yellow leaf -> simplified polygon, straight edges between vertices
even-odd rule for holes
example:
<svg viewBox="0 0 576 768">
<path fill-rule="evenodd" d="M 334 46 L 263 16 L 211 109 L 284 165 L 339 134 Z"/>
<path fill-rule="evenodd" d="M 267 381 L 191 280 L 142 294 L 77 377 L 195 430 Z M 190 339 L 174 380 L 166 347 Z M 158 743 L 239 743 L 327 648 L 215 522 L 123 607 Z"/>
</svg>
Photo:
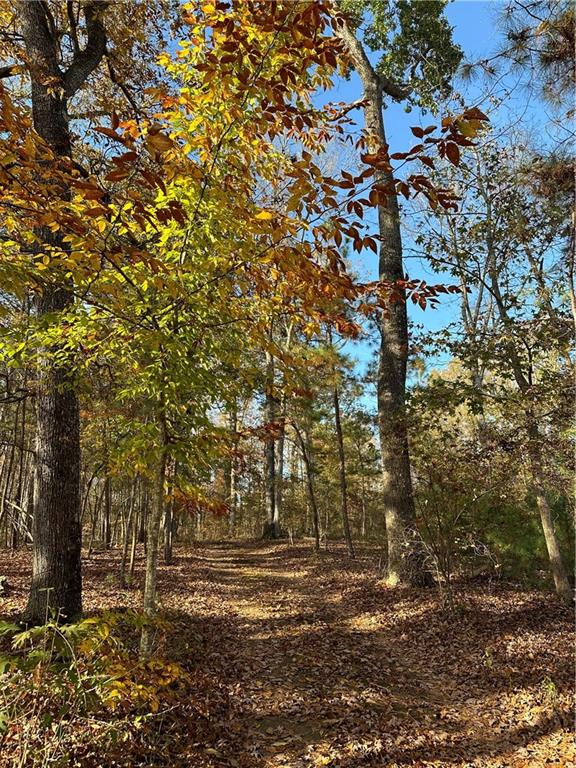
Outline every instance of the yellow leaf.
<svg viewBox="0 0 576 768">
<path fill-rule="evenodd" d="M 173 148 L 173 143 L 171 139 L 163 133 L 159 133 L 147 136 L 146 143 L 152 146 L 152 147 L 160 152 L 164 152 Z"/>
<path fill-rule="evenodd" d="M 272 219 L 274 214 L 272 212 L 265 210 L 261 210 L 255 217 L 255 219 L 260 220 L 270 220 Z"/>
</svg>

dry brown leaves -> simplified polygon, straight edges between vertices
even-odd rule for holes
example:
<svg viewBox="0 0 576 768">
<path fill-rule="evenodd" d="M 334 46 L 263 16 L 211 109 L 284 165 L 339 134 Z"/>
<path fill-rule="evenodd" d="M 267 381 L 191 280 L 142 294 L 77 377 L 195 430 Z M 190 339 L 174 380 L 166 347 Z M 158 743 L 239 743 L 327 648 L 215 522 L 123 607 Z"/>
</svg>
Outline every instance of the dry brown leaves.
<svg viewBox="0 0 576 768">
<path fill-rule="evenodd" d="M 376 554 L 365 552 L 354 562 L 348 561 L 340 548 L 314 556 L 307 545 L 233 545 L 221 543 L 179 552 L 173 566 L 160 568 L 161 603 L 174 625 L 159 651 L 188 665 L 195 688 L 108 755 L 98 755 L 99 765 L 181 766 L 251 768 L 330 766 L 344 768 L 371 766 L 427 768 L 531 768 L 572 765 L 572 626 L 570 612 L 559 606 L 552 595 L 501 585 L 461 585 L 454 613 L 442 611 L 435 591 L 388 589 L 378 579 Z M 118 553 L 98 553 L 85 564 L 85 606 L 87 611 L 139 605 L 140 591 L 118 588 Z M 11 585 L 11 593 L 0 601 L 0 612 L 10 615 L 24 606 L 29 573 L 27 555 L 5 555 L 2 570 Z"/>
</svg>

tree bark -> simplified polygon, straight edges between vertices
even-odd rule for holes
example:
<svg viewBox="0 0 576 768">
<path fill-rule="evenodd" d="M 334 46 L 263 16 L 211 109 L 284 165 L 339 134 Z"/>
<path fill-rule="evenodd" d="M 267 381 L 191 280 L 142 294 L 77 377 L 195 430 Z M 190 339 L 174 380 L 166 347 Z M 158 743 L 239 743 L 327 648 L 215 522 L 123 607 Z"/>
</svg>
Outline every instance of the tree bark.
<svg viewBox="0 0 576 768">
<path fill-rule="evenodd" d="M 388 579 L 389 584 L 407 583 L 416 585 L 429 583 L 430 577 L 425 568 L 416 523 L 405 412 L 405 401 L 408 346 L 408 331 L 407 310 L 404 291 L 398 290 L 398 300 L 390 304 L 382 317 L 377 386 L 378 416 L 383 480 L 383 501 L 387 535 Z M 383 92 L 400 99 L 404 94 L 401 89 L 381 78 L 373 68 L 361 44 L 347 23 L 342 23 L 338 32 L 347 49 L 364 88 L 364 118 L 370 148 L 373 152 L 387 146 L 383 114 Z M 391 283 L 404 279 L 403 257 L 398 204 L 392 172 L 377 170 L 374 177 L 375 184 L 387 188 L 386 202 L 378 204 L 378 221 L 381 240 L 379 259 L 379 279 Z"/>
<path fill-rule="evenodd" d="M 338 385 L 335 385 L 333 391 L 333 401 L 339 460 L 339 476 L 341 499 L 341 511 L 344 535 L 348 554 L 350 558 L 354 558 L 355 554 L 350 530 L 348 510 L 347 491 L 347 484 L 345 458 L 343 435 L 342 431 L 340 409 Z"/>
<path fill-rule="evenodd" d="M 233 537 L 235 530 L 237 509 L 238 505 L 238 488 L 237 465 L 237 458 L 236 454 L 238 445 L 237 433 L 238 425 L 238 409 L 236 400 L 232 405 L 229 416 L 230 424 L 230 431 L 232 436 L 233 448 L 229 466 L 229 535 Z"/>
<path fill-rule="evenodd" d="M 128 515 L 126 522 L 120 571 L 120 581 L 122 586 L 126 586 L 126 565 L 131 538 L 136 539 L 137 534 L 137 530 L 134 524 L 134 519 L 136 507 L 136 497 L 138 478 L 136 476 L 132 482 L 129 500 Z"/>
<path fill-rule="evenodd" d="M 140 643 L 140 655 L 144 657 L 149 656 L 152 650 L 153 636 L 152 620 L 155 614 L 156 610 L 157 569 L 160 529 L 165 507 L 165 486 L 168 444 L 166 423 L 164 414 L 160 414 L 160 425 L 162 433 L 161 451 L 158 463 L 155 493 L 154 506 L 148 519 L 146 565 L 143 606 L 145 618 L 145 623 L 142 628 Z"/>
<path fill-rule="evenodd" d="M 304 462 L 306 473 L 306 482 L 308 498 L 312 519 L 315 544 L 314 548 L 317 553 L 320 549 L 320 540 L 319 517 L 315 493 L 313 476 L 314 472 L 312 460 L 310 453 L 310 443 L 306 444 L 303 438 L 300 430 L 296 424 L 293 424 L 294 428 L 301 450 L 302 458 Z"/>
<path fill-rule="evenodd" d="M 492 235 L 489 229 L 486 243 L 487 253 L 487 269 L 492 294 L 501 323 L 508 332 L 510 341 L 506 344 L 509 363 L 518 389 L 526 401 L 526 432 L 528 439 L 528 460 L 532 477 L 532 489 L 535 495 L 543 533 L 546 545 L 556 592 L 563 602 L 571 604 L 574 597 L 563 561 L 550 510 L 544 491 L 545 484 L 542 463 L 542 439 L 538 423 L 530 401 L 533 396 L 531 383 L 532 375 L 530 367 L 526 373 L 515 345 L 514 321 L 510 315 L 500 285 L 500 277 Z M 486 194 L 486 221 L 493 221 L 492 210 L 489 198 Z"/>
<path fill-rule="evenodd" d="M 282 516 L 284 483 L 285 446 L 287 402 L 287 397 L 284 391 L 281 399 L 279 423 L 279 430 L 277 442 L 277 461 L 276 484 L 275 515 L 275 524 L 280 535 L 280 521 Z"/>
<path fill-rule="evenodd" d="M 570 585 L 554 526 L 550 508 L 545 493 L 545 485 L 541 454 L 541 441 L 540 432 L 530 410 L 527 414 L 528 449 L 530 466 L 532 477 L 532 489 L 535 497 L 550 564 L 550 568 L 553 578 L 556 592 L 561 601 L 568 605 L 572 604 L 575 595 Z"/>
<path fill-rule="evenodd" d="M 275 440 L 272 432 L 266 436 L 265 451 L 265 489 L 266 511 L 266 523 L 263 534 L 263 538 L 279 538 L 279 523 L 276 505 L 276 477 Z M 272 426 L 276 418 L 276 402 L 274 392 L 274 359 L 271 353 L 266 352 L 265 414 L 265 418 L 268 424 Z"/>
<path fill-rule="evenodd" d="M 42 623 L 50 611 L 61 619 L 72 619 L 81 613 L 80 436 L 78 400 L 70 373 L 65 364 L 54 363 L 54 349 L 42 349 L 39 358 L 36 405 L 37 415 L 33 534 L 34 545 L 32 582 L 25 617 L 31 623 Z M 102 23 L 97 17 L 97 3 L 87 3 L 83 8 L 87 41 L 84 50 L 78 50 L 66 72 L 60 71 L 58 52 L 59 40 L 44 2 L 18 2 L 18 14 L 30 73 L 33 126 L 57 156 L 71 157 L 71 140 L 67 117 L 67 103 L 99 63 L 105 51 L 106 37 Z M 40 317 L 59 312 L 66 312 L 74 302 L 70 284 L 63 277 L 47 284 L 37 302 L 37 312 Z M 40 232 L 44 243 L 63 250 L 62 234 L 44 230 Z M 69 198 L 69 189 L 62 188 L 61 195 L 65 199 Z"/>
<path fill-rule="evenodd" d="M 177 462 L 174 460 L 168 472 L 168 489 L 169 499 L 165 505 L 164 518 L 164 563 L 169 566 L 172 563 L 173 555 L 174 519 L 174 500 L 173 493 L 177 469 Z"/>
<path fill-rule="evenodd" d="M 102 509 L 101 530 L 101 535 L 103 547 L 106 549 L 110 548 L 112 538 L 111 521 L 112 497 L 111 479 L 107 473 L 104 483 L 104 501 Z"/>
</svg>

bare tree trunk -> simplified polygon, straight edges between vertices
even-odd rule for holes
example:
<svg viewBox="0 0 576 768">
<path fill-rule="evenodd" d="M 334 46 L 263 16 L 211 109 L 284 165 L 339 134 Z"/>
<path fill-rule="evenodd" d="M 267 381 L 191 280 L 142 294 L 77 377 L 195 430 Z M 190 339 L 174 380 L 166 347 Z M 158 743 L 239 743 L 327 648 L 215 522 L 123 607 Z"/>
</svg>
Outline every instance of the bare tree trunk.
<svg viewBox="0 0 576 768">
<path fill-rule="evenodd" d="M 140 643 L 140 656 L 145 657 L 151 654 L 153 639 L 153 629 L 151 621 L 156 611 L 157 567 L 160 529 L 165 507 L 165 488 L 168 442 L 167 427 L 164 413 L 162 412 L 159 419 L 162 434 L 161 439 L 160 454 L 157 471 L 154 506 L 148 519 L 146 569 L 144 591 L 143 608 L 146 622 L 142 628 Z"/>
<path fill-rule="evenodd" d="M 306 479 L 308 499 L 311 513 L 315 543 L 315 551 L 320 551 L 320 540 L 319 517 L 314 487 L 313 474 L 314 473 L 309 440 L 305 443 L 300 430 L 296 424 L 293 424 L 294 428 L 301 450 L 306 472 Z"/>
<path fill-rule="evenodd" d="M 344 445 L 341 422 L 340 409 L 338 386 L 336 385 L 333 390 L 333 401 L 336 433 L 337 437 L 339 460 L 339 474 L 341 498 L 341 511 L 345 541 L 346 541 L 347 551 L 350 558 L 354 558 L 355 556 L 349 523 L 347 493 L 347 484 Z"/>
<path fill-rule="evenodd" d="M 143 515 L 143 511 L 139 511 L 138 506 L 136 508 L 133 525 L 130 549 L 130 555 L 128 569 L 128 582 L 132 585 L 133 581 L 139 532 L 140 522 Z"/>
<path fill-rule="evenodd" d="M 408 328 L 405 292 L 397 289 L 397 300 L 389 304 L 381 322 L 381 340 L 377 386 L 378 400 L 378 416 L 383 479 L 383 498 L 387 537 L 389 583 L 427 584 L 431 579 L 425 568 L 416 524 L 405 412 L 405 398 L 408 345 Z M 376 152 L 387 146 L 383 115 L 383 92 L 398 98 L 401 94 L 391 83 L 381 77 L 373 68 L 360 42 L 347 24 L 343 23 L 338 30 L 363 84 L 365 103 L 364 109 L 365 123 L 371 151 Z M 379 169 L 374 176 L 375 185 L 387 194 L 378 206 L 378 218 L 381 241 L 379 263 L 379 278 L 390 284 L 404 279 L 403 256 L 397 195 L 391 171 Z"/>
<path fill-rule="evenodd" d="M 233 450 L 230 458 L 229 473 L 229 535 L 233 537 L 235 530 L 237 509 L 238 505 L 237 463 L 237 459 L 236 455 L 237 447 L 238 411 L 236 402 L 234 402 L 230 412 L 230 431 L 232 435 L 233 445 Z"/>
<path fill-rule="evenodd" d="M 136 476 L 132 483 L 130 495 L 128 514 L 124 536 L 120 574 L 120 581 L 123 587 L 126 585 L 126 564 L 131 537 L 136 538 L 136 527 L 133 522 L 136 508 L 136 495 L 138 479 Z"/>
<path fill-rule="evenodd" d="M 528 426 L 530 463 L 533 481 L 532 485 L 540 518 L 541 524 L 549 559 L 556 592 L 561 600 L 568 605 L 572 605 L 574 594 L 569 582 L 553 523 L 551 512 L 544 490 L 544 482 L 540 449 L 540 435 L 536 424 L 532 421 Z"/>
<path fill-rule="evenodd" d="M 276 507 L 276 473 L 275 450 L 275 440 L 272 432 L 266 436 L 265 449 L 265 489 L 266 511 L 266 524 L 263 534 L 264 538 L 277 538 L 279 534 L 279 525 Z M 265 408 L 266 420 L 268 424 L 274 424 L 276 417 L 276 402 L 274 392 L 274 359 L 270 352 L 266 352 L 267 364 L 265 391 Z"/>
<path fill-rule="evenodd" d="M 568 284 L 573 324 L 576 331 L 576 299 L 575 276 L 576 233 L 576 206 L 573 205 L 571 219 L 572 217 L 572 232 L 568 246 L 567 261 Z"/>
<path fill-rule="evenodd" d="M 13 480 L 13 469 L 15 460 L 17 439 L 18 435 L 18 427 L 19 415 L 21 404 L 17 403 L 15 411 L 12 442 L 10 448 L 8 464 L 6 468 L 6 479 L 3 490 L 2 497 L 2 512 L 8 505 L 7 522 L 10 521 L 6 533 L 6 544 L 14 549 L 17 547 L 17 534 L 14 516 L 14 510 L 11 504 L 11 500 Z"/>
<path fill-rule="evenodd" d="M 286 419 L 287 399 L 286 394 L 284 391 L 282 395 L 280 411 L 280 427 L 277 442 L 277 462 L 276 485 L 275 516 L 275 526 L 280 536 L 280 522 L 282 515 L 283 500 L 284 480 L 285 426 Z"/>
<path fill-rule="evenodd" d="M 173 556 L 174 508 L 173 490 L 177 468 L 177 462 L 173 461 L 168 473 L 168 489 L 169 499 L 165 505 L 164 520 L 164 561 L 166 565 L 171 565 Z"/>
<path fill-rule="evenodd" d="M 26 457 L 25 449 L 26 433 L 26 418 L 27 414 L 26 403 L 26 399 L 22 403 L 22 414 L 20 428 L 19 439 L 20 452 L 17 484 L 14 504 L 17 516 L 15 522 L 15 534 L 13 538 L 13 547 L 15 550 L 18 546 L 19 534 L 25 529 L 23 505 Z"/>
<path fill-rule="evenodd" d="M 533 396 L 531 382 L 533 373 L 530 362 L 527 371 L 523 366 L 521 358 L 515 345 L 514 322 L 510 316 L 501 290 L 498 266 L 492 236 L 488 229 L 487 242 L 487 269 L 492 293 L 501 323 L 509 333 L 509 340 L 507 344 L 507 352 L 510 365 L 518 389 L 526 401 L 526 431 L 528 438 L 528 456 L 532 477 L 532 485 L 536 500 L 556 591 L 560 599 L 569 605 L 573 599 L 573 594 L 562 558 L 549 507 L 544 491 L 545 484 L 542 466 L 542 443 L 539 426 L 532 408 L 531 400 Z M 492 210 L 487 196 L 486 220 L 492 222 Z"/>
<path fill-rule="evenodd" d="M 112 496 L 111 480 L 108 473 L 108 467 L 104 483 L 104 501 L 102 509 L 101 528 L 101 537 L 104 548 L 106 549 L 110 548 L 111 542 L 111 518 Z"/>
<path fill-rule="evenodd" d="M 97 526 L 100 518 L 104 494 L 105 490 L 105 486 L 103 486 L 102 491 L 98 493 L 94 500 L 94 504 L 91 525 L 89 542 L 87 550 L 88 557 L 92 554 L 96 533 Z"/>
</svg>

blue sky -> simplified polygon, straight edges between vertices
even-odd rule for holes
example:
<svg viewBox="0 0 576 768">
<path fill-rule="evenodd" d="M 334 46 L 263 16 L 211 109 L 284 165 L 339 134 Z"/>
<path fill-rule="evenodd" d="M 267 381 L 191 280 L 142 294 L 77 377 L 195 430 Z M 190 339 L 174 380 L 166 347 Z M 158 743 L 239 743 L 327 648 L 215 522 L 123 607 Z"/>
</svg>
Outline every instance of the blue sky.
<svg viewBox="0 0 576 768">
<path fill-rule="evenodd" d="M 488 58 L 496 52 L 503 42 L 499 19 L 505 5 L 498 0 L 457 0 L 448 5 L 446 13 L 453 28 L 453 37 L 463 50 L 465 61 L 476 61 Z M 423 115 L 415 108 L 408 114 L 402 105 L 391 103 L 385 109 L 385 122 L 388 140 L 392 152 L 407 150 L 415 140 L 409 128 L 416 125 L 427 126 L 439 121 L 441 116 Z M 505 105 L 491 119 L 493 124 L 509 125 L 522 113 L 527 120 L 537 120 L 542 111 L 542 104 L 537 101 L 531 104 L 526 89 L 520 87 L 516 76 L 510 76 L 496 87 L 506 87 L 511 93 Z M 412 321 L 422 325 L 428 330 L 440 329 L 456 318 L 459 312 L 459 296 L 445 296 L 437 308 L 422 310 L 409 302 L 409 314 Z M 488 90 L 487 82 L 481 77 L 471 82 L 454 81 L 454 89 L 463 94 L 467 106 L 479 105 L 481 109 Z M 348 102 L 356 100 L 361 96 L 362 88 L 358 77 L 354 73 L 349 81 L 339 80 L 330 94 L 332 100 Z M 423 261 L 411 259 L 406 261 L 406 269 L 411 277 L 425 279 L 429 282 L 443 282 L 442 276 L 431 272 Z M 363 277 L 374 278 L 377 274 L 377 257 L 370 252 L 355 258 L 355 266 L 360 269 Z M 359 360 L 362 366 L 370 357 L 371 352 L 365 343 L 347 345 L 347 351 Z M 362 116 L 359 110 L 350 115 L 362 125 Z M 448 361 L 437 359 L 437 365 Z"/>
</svg>

